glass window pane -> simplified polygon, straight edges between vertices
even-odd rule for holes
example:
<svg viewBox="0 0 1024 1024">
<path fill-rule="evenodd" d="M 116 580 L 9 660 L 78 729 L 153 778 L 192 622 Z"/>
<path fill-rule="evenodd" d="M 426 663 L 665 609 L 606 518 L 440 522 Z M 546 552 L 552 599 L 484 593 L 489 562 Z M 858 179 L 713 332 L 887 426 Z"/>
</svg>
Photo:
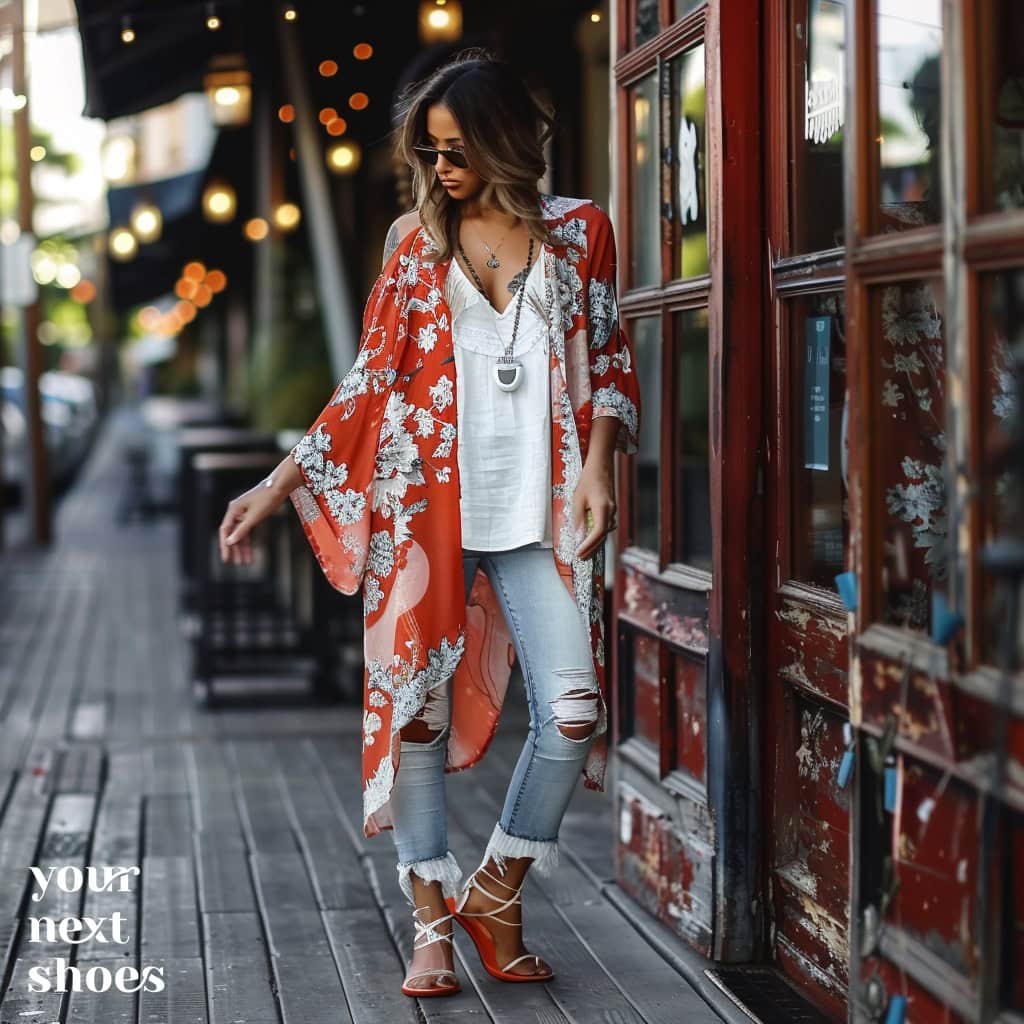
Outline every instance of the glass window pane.
<svg viewBox="0 0 1024 1024">
<path fill-rule="evenodd" d="M 636 484 L 634 500 L 633 544 L 659 553 L 660 508 L 659 501 L 661 414 L 662 349 L 660 316 L 649 316 L 630 321 L 629 330 L 633 342 L 641 393 L 641 429 L 635 462 L 636 468 Z"/>
<path fill-rule="evenodd" d="M 881 230 L 899 230 L 936 222 L 941 218 L 940 157 L 940 57 L 942 42 L 941 0 L 876 0 L 878 45 L 878 130 Z"/>
<path fill-rule="evenodd" d="M 673 19 L 676 21 L 681 20 L 683 17 L 703 4 L 706 0 L 673 0 Z"/>
<path fill-rule="evenodd" d="M 673 560 L 711 571 L 711 521 L 710 502 L 708 309 L 685 310 L 676 315 L 675 378 L 676 391 L 674 432 L 676 451 L 673 463 Z"/>
<path fill-rule="evenodd" d="M 849 507 L 846 483 L 845 408 L 846 370 L 844 294 L 842 290 L 794 299 L 790 314 L 790 356 L 792 389 L 791 424 L 791 578 L 815 584 L 831 591 L 835 589 L 834 577 L 845 570 L 844 556 L 849 536 Z"/>
<path fill-rule="evenodd" d="M 675 175 L 673 205 L 675 210 L 677 243 L 673 273 L 676 277 L 689 278 L 706 274 L 709 268 L 707 215 L 706 163 L 704 45 L 702 44 L 673 59 L 671 66 L 673 101 L 672 142 L 675 154 L 674 169 Z"/>
<path fill-rule="evenodd" d="M 983 48 L 989 59 L 982 63 L 990 80 L 988 94 L 993 104 L 991 179 L 987 208 L 1004 210 L 1024 208 L 1024 7 L 1019 0 L 998 0 L 996 16 L 991 20 L 995 37 Z"/>
<path fill-rule="evenodd" d="M 843 148 L 845 113 L 844 87 L 845 27 L 845 0 L 801 0 L 806 17 L 795 21 L 792 44 L 797 76 L 804 81 L 803 94 L 797 99 L 794 116 L 792 240 L 795 253 L 817 252 L 842 246 L 844 221 Z"/>
<path fill-rule="evenodd" d="M 634 41 L 636 46 L 639 46 L 658 34 L 659 28 L 659 0 L 635 0 L 634 19 Z"/>
<path fill-rule="evenodd" d="M 1024 511 L 1024 489 L 1019 472 L 1014 474 L 999 457 L 1007 452 L 1015 419 L 1020 413 L 1020 382 L 1015 373 L 1012 349 L 1024 343 L 1024 271 L 1017 270 L 989 276 L 984 282 L 984 303 L 985 327 L 983 352 L 981 466 L 984 524 L 984 544 L 1012 534 L 1020 525 Z M 981 661 L 991 664 L 998 663 L 999 641 L 1005 620 L 1004 598 L 995 575 L 986 570 L 982 580 L 983 612 Z M 1023 620 L 1017 627 L 1017 636 L 1024 636 Z"/>
<path fill-rule="evenodd" d="M 632 253 L 630 283 L 635 287 L 661 284 L 661 255 L 660 182 L 658 151 L 658 98 L 657 75 L 652 73 L 630 90 L 631 134 L 633 150 L 631 210 Z"/>
<path fill-rule="evenodd" d="M 877 416 L 870 428 L 879 483 L 882 553 L 883 621 L 923 631 L 929 631 L 932 594 L 945 590 L 947 562 L 947 510 L 945 477 L 944 336 L 941 281 L 920 279 L 881 288 L 875 292 L 873 353 L 875 389 L 872 399 Z"/>
</svg>

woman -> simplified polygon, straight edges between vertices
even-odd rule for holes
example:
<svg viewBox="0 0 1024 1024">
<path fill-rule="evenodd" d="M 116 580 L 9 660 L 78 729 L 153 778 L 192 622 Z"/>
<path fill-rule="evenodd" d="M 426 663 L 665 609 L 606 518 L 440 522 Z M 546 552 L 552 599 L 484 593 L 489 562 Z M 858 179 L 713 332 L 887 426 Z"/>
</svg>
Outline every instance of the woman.
<svg viewBox="0 0 1024 1024">
<path fill-rule="evenodd" d="M 337 590 L 363 593 L 366 665 L 363 734 L 364 834 L 392 829 L 400 883 L 413 909 L 417 940 L 402 991 L 413 996 L 452 994 L 461 987 L 452 969 L 452 918 L 466 928 L 490 974 L 511 982 L 548 981 L 553 969 L 523 946 L 519 893 L 530 865 L 545 874 L 556 864 L 558 828 L 579 773 L 589 788 L 603 789 L 607 723 L 603 621 L 603 539 L 615 525 L 614 450 L 637 451 L 639 396 L 630 343 L 617 322 L 614 239 L 608 216 L 589 201 L 538 193 L 551 121 L 509 66 L 477 51 L 465 53 L 416 87 L 405 110 L 398 147 L 412 167 L 417 211 L 398 218 L 387 237 L 383 268 L 365 307 L 360 349 L 355 362 L 308 433 L 265 481 L 231 502 L 220 528 L 222 558 L 239 564 L 251 560 L 250 530 L 289 495 L 324 572 Z M 525 677 L 531 724 L 502 812 L 479 865 L 460 892 L 461 870 L 447 844 L 443 774 L 474 765 L 491 741 L 515 658 Z"/>
</svg>

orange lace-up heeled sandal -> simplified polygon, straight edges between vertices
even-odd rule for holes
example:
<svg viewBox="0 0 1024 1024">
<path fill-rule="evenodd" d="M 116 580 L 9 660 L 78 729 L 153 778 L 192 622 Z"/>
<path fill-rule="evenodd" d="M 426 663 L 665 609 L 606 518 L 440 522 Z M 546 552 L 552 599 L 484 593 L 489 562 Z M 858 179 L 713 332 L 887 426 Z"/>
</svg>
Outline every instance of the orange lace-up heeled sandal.
<svg viewBox="0 0 1024 1024">
<path fill-rule="evenodd" d="M 520 974 L 511 972 L 510 968 L 525 960 L 534 959 L 539 968 L 542 962 L 536 954 L 526 953 L 514 958 L 504 965 L 498 965 L 495 945 L 492 935 L 474 918 L 489 918 L 504 926 L 522 928 L 522 922 L 512 922 L 501 919 L 497 915 L 512 906 L 521 903 L 521 887 L 514 889 L 491 874 L 481 865 L 469 878 L 457 905 L 452 897 L 445 900 L 455 919 L 471 938 L 481 958 L 483 966 L 492 977 L 509 982 L 538 982 L 552 980 L 554 972 L 543 974 Z M 478 912 L 466 912 L 462 910 L 468 899 L 473 886 L 501 905 L 488 911 Z M 512 895 L 507 899 L 497 896 L 482 885 L 476 878 L 477 873 L 482 873 L 492 880 L 512 891 Z"/>
<path fill-rule="evenodd" d="M 405 977 L 401 989 L 402 993 L 415 998 L 451 995 L 461 992 L 461 984 L 453 969 L 440 967 L 420 970 Z M 422 910 L 430 910 L 427 906 L 415 908 L 413 915 L 413 921 L 416 932 L 413 947 L 414 951 L 440 941 L 447 941 L 453 944 L 453 933 L 443 934 L 437 931 L 437 926 L 454 917 L 451 913 L 429 922 L 421 921 L 417 915 Z M 451 977 L 455 983 L 418 987 L 411 987 L 407 984 L 415 979 L 445 974 Z"/>
</svg>

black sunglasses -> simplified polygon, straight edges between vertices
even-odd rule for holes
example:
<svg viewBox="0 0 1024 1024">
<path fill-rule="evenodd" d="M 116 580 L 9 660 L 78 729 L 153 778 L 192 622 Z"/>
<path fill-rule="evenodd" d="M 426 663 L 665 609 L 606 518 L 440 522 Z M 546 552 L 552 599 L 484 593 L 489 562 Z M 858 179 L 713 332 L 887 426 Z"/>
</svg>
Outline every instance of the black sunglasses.
<svg viewBox="0 0 1024 1024">
<path fill-rule="evenodd" d="M 455 167 L 465 169 L 469 166 L 466 155 L 462 150 L 454 149 L 440 149 L 423 145 L 413 146 L 414 151 L 423 162 L 432 166 L 436 165 L 439 155 L 443 155 Z"/>
</svg>

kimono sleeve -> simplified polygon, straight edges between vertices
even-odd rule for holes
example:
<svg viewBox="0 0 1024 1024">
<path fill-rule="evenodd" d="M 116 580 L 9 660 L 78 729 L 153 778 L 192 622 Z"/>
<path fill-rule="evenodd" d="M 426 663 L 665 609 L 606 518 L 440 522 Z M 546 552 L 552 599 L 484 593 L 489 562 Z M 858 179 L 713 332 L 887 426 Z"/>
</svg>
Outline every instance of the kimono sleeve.
<svg viewBox="0 0 1024 1024">
<path fill-rule="evenodd" d="M 611 416 L 620 420 L 615 447 L 627 455 L 638 451 L 640 419 L 640 392 L 634 363 L 632 343 L 620 323 L 616 292 L 617 261 L 615 240 L 611 220 L 603 211 L 595 209 L 596 215 L 588 245 L 590 270 L 587 294 L 587 325 L 589 345 L 588 356 L 592 406 L 592 418 Z"/>
<path fill-rule="evenodd" d="M 305 482 L 289 494 L 307 538 L 328 581 L 336 590 L 354 595 L 361 586 L 369 549 L 374 470 L 383 409 L 394 375 L 390 365 L 393 342 L 388 322 L 379 323 L 374 312 L 384 307 L 382 294 L 386 276 L 382 274 L 374 288 L 365 310 L 363 334 L 356 360 L 308 431 L 291 452 Z"/>
</svg>

